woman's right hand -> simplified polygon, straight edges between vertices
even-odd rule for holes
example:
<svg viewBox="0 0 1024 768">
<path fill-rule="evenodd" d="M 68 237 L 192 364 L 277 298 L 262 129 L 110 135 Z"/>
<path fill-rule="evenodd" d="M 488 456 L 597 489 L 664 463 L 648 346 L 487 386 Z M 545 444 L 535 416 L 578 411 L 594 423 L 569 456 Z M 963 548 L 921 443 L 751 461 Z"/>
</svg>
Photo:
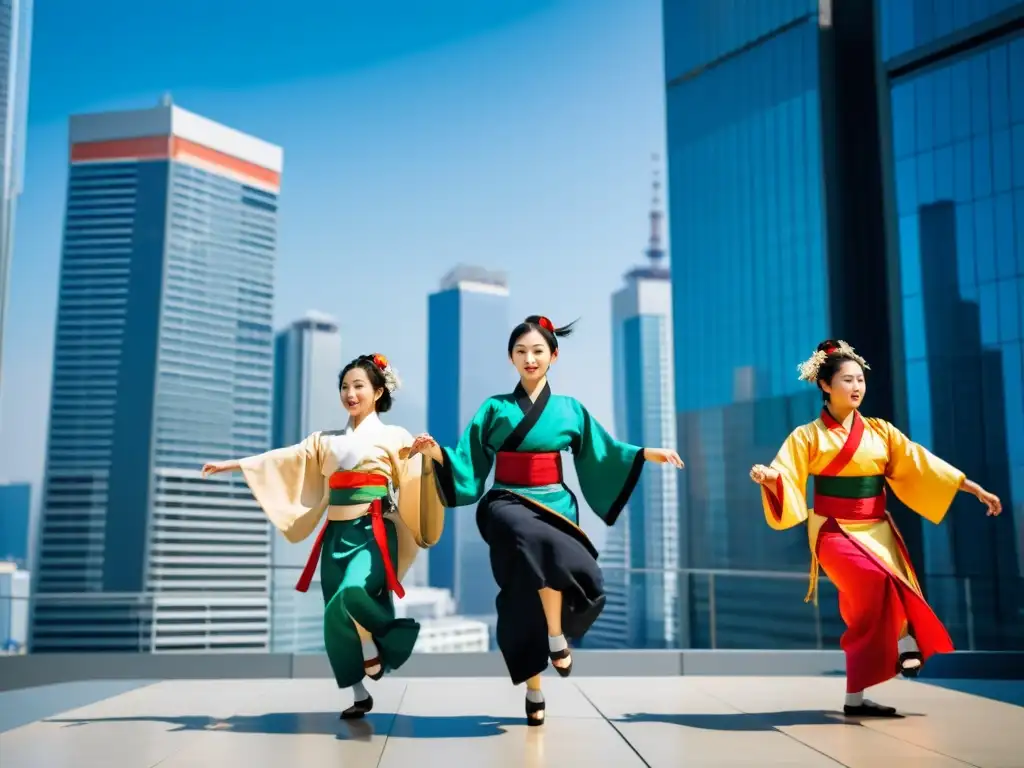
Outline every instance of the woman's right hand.
<svg viewBox="0 0 1024 768">
<path fill-rule="evenodd" d="M 772 468 L 761 464 L 755 464 L 750 471 L 750 477 L 755 483 L 766 486 L 775 484 L 779 477 L 779 471 Z"/>
<path fill-rule="evenodd" d="M 443 464 L 443 454 L 436 440 L 426 433 L 423 433 L 415 438 L 410 448 L 410 455 L 414 455 L 420 453 L 430 458 L 439 464 Z"/>
<path fill-rule="evenodd" d="M 211 475 L 233 470 L 234 466 L 234 462 L 226 461 L 220 462 L 210 462 L 203 465 L 201 476 L 205 478 Z"/>
</svg>

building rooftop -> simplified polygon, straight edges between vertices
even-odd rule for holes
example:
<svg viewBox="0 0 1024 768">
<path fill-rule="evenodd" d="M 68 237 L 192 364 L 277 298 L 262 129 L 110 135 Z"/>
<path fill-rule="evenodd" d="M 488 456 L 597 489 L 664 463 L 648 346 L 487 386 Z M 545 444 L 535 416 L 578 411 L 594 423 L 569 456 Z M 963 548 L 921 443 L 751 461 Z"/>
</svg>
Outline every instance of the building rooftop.
<svg viewBox="0 0 1024 768">
<path fill-rule="evenodd" d="M 466 288 L 471 289 L 475 287 L 488 289 L 501 289 L 502 293 L 508 291 L 508 281 L 506 273 L 487 269 L 477 266 L 460 264 L 455 267 L 445 274 L 440 283 L 440 290 L 449 290 L 457 288 Z"/>
<path fill-rule="evenodd" d="M 613 766 L 864 766 L 1020 766 L 1019 730 L 1024 720 L 1024 680 L 895 680 L 871 690 L 874 698 L 900 708 L 903 720 L 849 721 L 840 712 L 844 686 L 842 674 L 813 672 L 833 665 L 840 655 L 793 652 L 709 652 L 688 662 L 678 653 L 577 651 L 576 674 L 571 679 L 546 678 L 547 724 L 536 729 L 524 725 L 523 687 L 515 688 L 503 677 L 493 654 L 420 655 L 412 660 L 409 676 L 391 676 L 370 685 L 376 707 L 364 721 L 340 721 L 337 713 L 350 703 L 349 692 L 339 692 L 318 657 L 290 660 L 291 675 L 268 674 L 281 659 L 244 654 L 190 659 L 61 657 L 49 661 L 35 657 L 0 660 L 0 687 L 38 683 L 0 693 L 0 752 L 4 768 L 82 766 L 128 767 L 333 765 L 357 768 L 376 766 Z M 672 665 L 717 672 L 713 674 L 670 674 Z M 61 670 L 98 679 L 52 681 Z M 1020 658 L 1014 661 L 1000 668 L 1020 673 Z M 646 667 L 646 675 L 621 675 Z"/>
</svg>

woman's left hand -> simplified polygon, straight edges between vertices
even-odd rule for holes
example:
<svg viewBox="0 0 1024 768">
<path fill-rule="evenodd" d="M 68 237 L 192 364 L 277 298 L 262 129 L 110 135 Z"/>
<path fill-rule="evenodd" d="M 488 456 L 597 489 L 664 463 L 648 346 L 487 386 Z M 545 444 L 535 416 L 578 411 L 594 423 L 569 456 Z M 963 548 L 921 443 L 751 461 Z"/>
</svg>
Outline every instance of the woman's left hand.
<svg viewBox="0 0 1024 768">
<path fill-rule="evenodd" d="M 1001 502 L 997 495 L 980 488 L 976 495 L 980 502 L 984 504 L 987 508 L 987 516 L 997 516 L 1001 514 L 1002 509 Z"/>
<path fill-rule="evenodd" d="M 667 463 L 672 465 L 679 469 L 684 468 L 684 464 L 679 455 L 675 450 L 666 448 L 644 448 L 644 460 L 660 463 Z"/>
</svg>

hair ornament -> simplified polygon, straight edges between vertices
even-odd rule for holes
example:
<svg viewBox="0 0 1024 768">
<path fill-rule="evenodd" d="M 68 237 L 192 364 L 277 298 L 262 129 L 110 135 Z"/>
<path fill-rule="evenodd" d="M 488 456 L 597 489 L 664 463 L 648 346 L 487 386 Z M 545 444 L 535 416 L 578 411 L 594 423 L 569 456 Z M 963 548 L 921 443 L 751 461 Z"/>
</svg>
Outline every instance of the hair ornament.
<svg viewBox="0 0 1024 768">
<path fill-rule="evenodd" d="M 389 362 L 386 356 L 378 353 L 371 356 L 371 359 L 374 364 L 381 372 L 384 378 L 386 389 L 392 394 L 401 387 L 401 380 L 394 369 Z"/>
<path fill-rule="evenodd" d="M 811 383 L 817 383 L 820 368 L 826 361 L 830 355 L 837 354 L 855 361 L 865 370 L 870 370 L 870 367 L 862 356 L 858 355 L 848 343 L 839 339 L 835 345 L 828 345 L 825 349 L 816 351 L 805 361 L 798 366 L 799 379 Z"/>
</svg>

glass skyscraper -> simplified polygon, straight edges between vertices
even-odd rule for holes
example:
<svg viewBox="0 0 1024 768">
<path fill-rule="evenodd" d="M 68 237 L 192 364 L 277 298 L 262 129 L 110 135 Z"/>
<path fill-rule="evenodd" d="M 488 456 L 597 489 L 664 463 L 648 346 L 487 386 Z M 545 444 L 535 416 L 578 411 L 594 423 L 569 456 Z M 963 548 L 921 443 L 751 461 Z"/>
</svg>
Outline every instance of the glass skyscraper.
<svg viewBox="0 0 1024 768">
<path fill-rule="evenodd" d="M 445 275 L 438 291 L 428 297 L 428 315 L 427 430 L 441 445 L 454 446 L 475 413 L 489 396 L 514 389 L 517 376 L 507 356 L 507 339 L 512 327 L 509 323 L 507 281 L 505 275 L 469 266 L 458 266 Z M 447 515 L 444 536 L 429 552 L 429 586 L 451 590 L 461 615 L 494 616 L 497 588 L 492 577 L 488 550 L 477 529 L 474 506 L 453 510 Z"/>
<path fill-rule="evenodd" d="M 932 603 L 947 622 L 959 648 L 1021 648 L 1021 578 L 1024 568 L 1024 260 L 1024 2 L 1001 0 L 939 3 L 878 2 L 880 45 L 888 85 L 887 158 L 893 263 L 898 274 L 902 316 L 892 331 L 905 372 L 905 397 L 910 436 L 947 459 L 1004 500 L 1001 518 L 986 518 L 977 501 L 960 494 L 942 527 L 925 526 L 923 580 Z"/>
<path fill-rule="evenodd" d="M 343 366 L 341 334 L 335 319 L 318 312 L 308 312 L 305 317 L 292 323 L 277 334 L 275 341 L 274 405 L 272 447 L 296 444 L 313 432 L 345 428 L 349 416 L 340 403 L 338 377 Z M 309 653 L 323 651 L 323 611 L 318 568 L 312 584 L 305 594 L 293 589 L 312 547 L 312 538 L 296 544 L 290 542 L 272 528 L 272 566 L 271 649 L 275 652 Z"/>
<path fill-rule="evenodd" d="M 272 301 L 282 149 L 174 106 L 167 101 L 152 109 L 73 116 L 70 121 L 70 162 L 60 281 L 43 505 L 31 640 L 33 651 L 165 651 L 266 649 L 268 641 L 270 539 L 267 521 L 238 474 L 200 479 L 203 462 L 260 453 L 270 444 L 273 367 Z"/>
<path fill-rule="evenodd" d="M 706 0 L 665 0 L 664 17 L 671 238 L 676 255 L 672 268 L 674 363 L 679 450 L 688 467 L 680 476 L 680 566 L 703 570 L 684 580 L 680 643 L 697 647 L 818 647 L 840 632 L 833 593 L 823 584 L 820 612 L 803 603 L 809 559 L 805 530 L 773 532 L 764 523 L 759 492 L 747 477 L 751 464 L 770 461 L 791 429 L 818 416 L 820 394 L 797 379 L 797 367 L 827 335 L 846 339 L 871 361 L 876 381 L 891 377 L 882 185 L 879 161 L 877 78 L 871 3 L 834 4 L 825 0 L 779 0 L 743 4 Z M 872 389 L 866 412 L 892 419 L 892 392 L 883 384 Z M 917 547 L 913 524 L 904 531 L 912 548 Z"/>
<path fill-rule="evenodd" d="M 15 214 L 17 200 L 22 190 L 27 117 L 33 0 L 0 0 L 0 388 L 2 388 L 2 370 L 3 342 L 11 260 L 13 255 Z"/>
<path fill-rule="evenodd" d="M 584 640 L 586 647 L 678 647 L 681 609 L 686 604 L 679 593 L 678 470 L 667 465 L 649 465 L 615 526 L 609 529 L 600 560 L 605 577 L 606 608 Z M 676 440 L 673 369 L 671 274 L 664 263 L 666 254 L 662 246 L 659 183 L 655 181 L 655 198 L 651 213 L 651 236 L 646 254 L 650 263 L 627 272 L 624 286 L 612 296 L 612 321 L 613 387 L 616 437 L 632 444 L 646 446 L 675 446 Z"/>
</svg>

